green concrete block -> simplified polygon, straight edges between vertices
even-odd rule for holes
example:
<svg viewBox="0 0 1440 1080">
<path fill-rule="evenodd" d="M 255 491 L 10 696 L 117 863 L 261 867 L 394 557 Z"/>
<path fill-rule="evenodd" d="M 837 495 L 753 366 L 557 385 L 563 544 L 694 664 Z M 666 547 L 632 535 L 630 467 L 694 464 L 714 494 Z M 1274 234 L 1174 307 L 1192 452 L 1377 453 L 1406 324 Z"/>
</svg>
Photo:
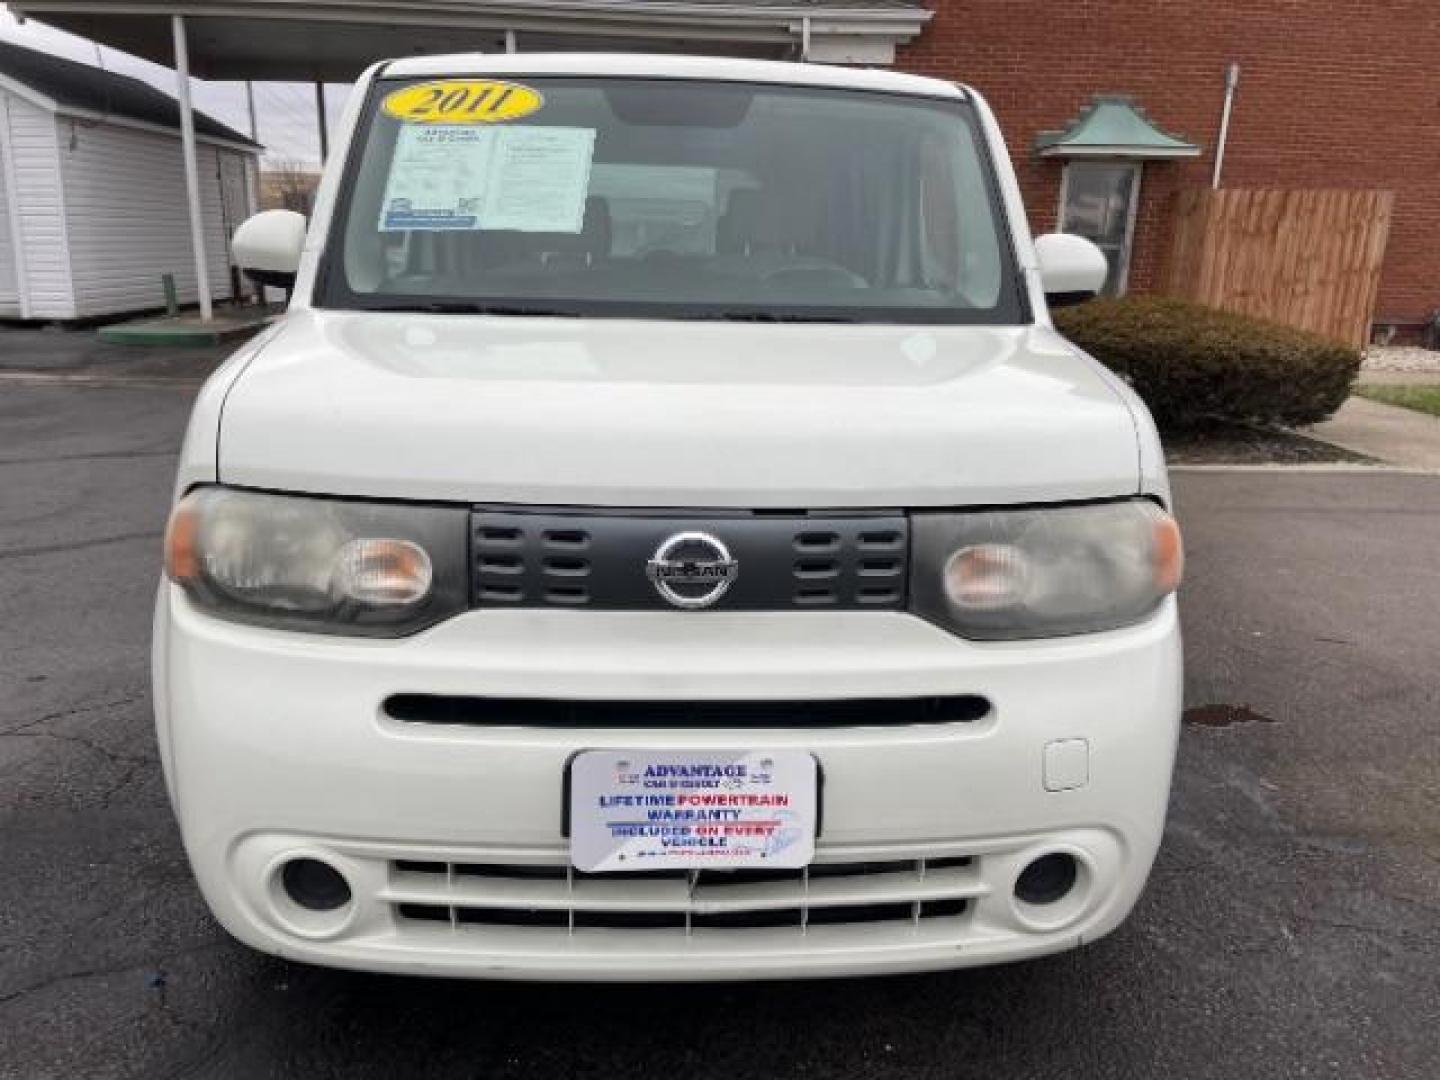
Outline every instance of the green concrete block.
<svg viewBox="0 0 1440 1080">
<path fill-rule="evenodd" d="M 257 311 L 242 317 L 229 315 L 218 317 L 206 324 L 193 314 L 171 318 L 149 318 L 102 327 L 97 332 L 97 338 L 105 343 L 153 347 L 215 345 L 242 338 L 262 329 L 272 321 L 274 313 Z"/>
</svg>

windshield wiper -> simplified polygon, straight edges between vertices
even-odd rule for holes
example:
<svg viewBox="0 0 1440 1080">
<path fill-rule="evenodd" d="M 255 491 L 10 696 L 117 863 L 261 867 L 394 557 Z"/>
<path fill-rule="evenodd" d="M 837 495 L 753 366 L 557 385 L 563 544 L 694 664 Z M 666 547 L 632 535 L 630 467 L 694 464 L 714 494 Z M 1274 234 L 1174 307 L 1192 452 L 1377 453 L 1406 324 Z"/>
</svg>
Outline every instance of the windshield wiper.
<svg viewBox="0 0 1440 1080">
<path fill-rule="evenodd" d="M 577 310 L 508 303 L 488 303 L 481 301 L 418 300 L 411 303 L 365 305 L 362 310 L 373 312 L 467 314 L 526 317 L 580 318 L 583 314 Z M 652 317 L 681 319 L 773 323 L 826 323 L 835 324 L 854 323 L 861 320 L 846 315 L 756 310 L 684 311 L 674 314 L 657 310 Z"/>
<path fill-rule="evenodd" d="M 858 321 L 855 317 L 833 314 L 819 314 L 791 313 L 775 311 L 721 311 L 713 312 L 686 313 L 682 318 L 699 319 L 712 319 L 726 321 L 789 323 L 853 323 Z"/>
<path fill-rule="evenodd" d="M 414 303 L 367 306 L 362 309 L 371 312 L 473 314 L 525 317 L 561 317 L 572 318 L 579 317 L 576 311 L 524 305 L 494 304 L 464 301 L 420 301 Z"/>
</svg>

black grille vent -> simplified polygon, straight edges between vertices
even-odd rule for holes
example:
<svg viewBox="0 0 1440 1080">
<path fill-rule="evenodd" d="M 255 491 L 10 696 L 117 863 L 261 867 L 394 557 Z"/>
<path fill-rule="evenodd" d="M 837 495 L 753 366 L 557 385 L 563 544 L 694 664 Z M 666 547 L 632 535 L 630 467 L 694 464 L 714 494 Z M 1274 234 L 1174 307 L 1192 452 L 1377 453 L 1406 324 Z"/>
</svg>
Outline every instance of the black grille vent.
<svg viewBox="0 0 1440 1080">
<path fill-rule="evenodd" d="M 903 608 L 906 597 L 908 533 L 904 516 L 892 513 L 846 516 L 762 513 L 683 517 L 643 513 L 616 515 L 478 509 L 473 514 L 474 603 L 485 608 L 586 608 L 602 610 L 676 610 L 647 579 L 646 565 L 667 538 L 683 532 L 703 532 L 722 542 L 738 564 L 738 572 L 726 592 L 708 610 L 851 610 Z"/>
<path fill-rule="evenodd" d="M 510 523 L 491 521 L 477 515 L 474 531 L 475 601 L 483 606 L 586 606 L 590 601 L 588 582 L 592 569 L 587 555 L 592 535 L 584 528 L 525 528 L 526 522 Z"/>
<path fill-rule="evenodd" d="M 848 601 L 859 607 L 896 607 L 904 600 L 906 535 L 903 528 L 864 529 L 853 536 L 822 529 L 807 529 L 796 534 L 793 543 L 795 558 L 793 574 L 795 580 L 794 605 L 802 607 L 840 606 Z"/>
</svg>

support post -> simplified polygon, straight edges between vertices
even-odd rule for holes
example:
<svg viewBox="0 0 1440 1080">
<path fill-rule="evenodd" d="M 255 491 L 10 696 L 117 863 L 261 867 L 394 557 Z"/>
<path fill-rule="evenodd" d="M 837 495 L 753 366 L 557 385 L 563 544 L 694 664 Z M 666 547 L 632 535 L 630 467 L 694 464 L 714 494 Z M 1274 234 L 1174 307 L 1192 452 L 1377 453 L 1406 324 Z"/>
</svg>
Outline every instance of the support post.
<svg viewBox="0 0 1440 1080">
<path fill-rule="evenodd" d="M 188 50 L 184 20 L 181 15 L 172 15 L 172 25 L 177 83 L 177 97 L 180 109 L 182 148 L 193 253 L 200 311 L 202 321 L 210 321 L 213 315 L 203 230 L 193 113 L 191 102 Z"/>
<path fill-rule="evenodd" d="M 325 101 L 324 82 L 317 81 L 315 85 L 316 105 L 321 165 L 324 165 L 328 157 L 328 125 Z"/>
<path fill-rule="evenodd" d="M 249 124 L 249 134 L 251 139 L 258 142 L 258 128 L 253 85 L 253 81 L 247 80 L 245 85 Z"/>
<path fill-rule="evenodd" d="M 512 29 L 505 30 L 504 40 L 505 52 L 508 54 L 515 54 L 518 50 L 516 32 Z"/>
</svg>

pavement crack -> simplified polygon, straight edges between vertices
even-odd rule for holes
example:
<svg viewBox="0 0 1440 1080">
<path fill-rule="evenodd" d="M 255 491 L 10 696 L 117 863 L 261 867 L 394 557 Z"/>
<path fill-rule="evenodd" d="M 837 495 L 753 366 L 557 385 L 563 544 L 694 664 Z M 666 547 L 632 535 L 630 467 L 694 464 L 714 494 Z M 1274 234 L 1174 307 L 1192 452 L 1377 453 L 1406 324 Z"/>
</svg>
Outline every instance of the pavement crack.
<svg viewBox="0 0 1440 1080">
<path fill-rule="evenodd" d="M 121 791 L 129 787 L 142 772 L 145 764 L 152 763 L 135 761 L 129 764 L 117 781 L 100 794 L 99 799 L 101 805 L 108 807 Z"/>
<path fill-rule="evenodd" d="M 158 530 L 149 530 L 141 532 L 127 533 L 76 541 L 18 547 L 0 550 L 0 559 L 17 558 L 68 552 L 113 544 L 127 543 L 142 540 L 159 540 L 163 533 Z"/>
<path fill-rule="evenodd" d="M 167 953 L 157 958 L 139 961 L 129 960 L 108 965 L 99 965 L 53 974 L 28 985 L 0 994 L 0 1007 L 65 982 L 116 975 L 148 968 L 159 968 L 169 961 L 225 945 L 225 940 L 211 940 Z"/>
<path fill-rule="evenodd" d="M 1309 925 L 1328 929 L 1345 930 L 1366 934 L 1398 943 L 1403 941 L 1409 949 L 1418 947 L 1422 952 L 1432 952 L 1433 948 L 1427 948 L 1428 942 L 1423 944 L 1421 938 L 1417 935 L 1395 927 L 1331 919 L 1294 912 L 1289 912 L 1287 918 Z"/>
<path fill-rule="evenodd" d="M 129 754 L 111 749 L 85 736 L 44 731 L 13 731 L 3 733 L 3 737 L 16 738 L 47 739 L 79 745 L 101 755 L 113 764 L 155 764 L 159 760 L 153 756 Z"/>
<path fill-rule="evenodd" d="M 49 713 L 4 730 L 0 730 L 0 737 L 28 732 L 34 728 L 47 723 L 93 712 L 119 708 L 144 700 L 145 695 L 141 693 L 134 693 L 118 699 L 73 707 Z"/>
</svg>

